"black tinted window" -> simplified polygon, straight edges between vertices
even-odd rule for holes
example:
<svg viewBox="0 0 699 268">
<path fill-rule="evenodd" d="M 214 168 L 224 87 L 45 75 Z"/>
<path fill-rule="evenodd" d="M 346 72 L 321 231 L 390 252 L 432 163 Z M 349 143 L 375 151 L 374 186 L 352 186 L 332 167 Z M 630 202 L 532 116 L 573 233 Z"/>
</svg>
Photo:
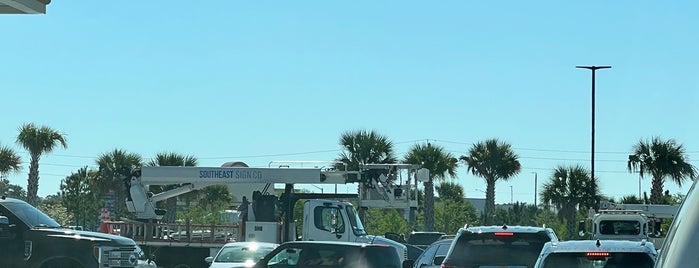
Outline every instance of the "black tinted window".
<svg viewBox="0 0 699 268">
<path fill-rule="evenodd" d="M 488 233 L 474 233 L 466 232 L 456 238 L 457 239 L 443 264 L 468 267 L 489 266 L 509 266 L 532 267 L 535 263 L 542 248 L 545 243 L 550 241 L 549 237 L 545 232 L 533 233 L 514 233 L 510 232 Z"/>
<path fill-rule="evenodd" d="M 417 233 L 409 236 L 408 240 L 408 244 L 419 245 L 429 245 L 436 241 L 440 239 L 444 234 L 440 233 Z"/>
<path fill-rule="evenodd" d="M 586 253 L 555 253 L 550 255 L 544 260 L 543 267 L 546 268 L 584 268 L 593 267 L 616 268 L 652 268 L 654 264 L 652 259 L 647 254 L 639 253 L 610 253 L 609 256 L 593 257 L 588 257 Z"/>
<path fill-rule="evenodd" d="M 367 264 L 362 267 L 375 268 L 401 268 L 401 262 L 399 257 L 396 251 L 391 247 L 372 247 L 364 249 L 365 253 L 363 257 Z"/>
</svg>

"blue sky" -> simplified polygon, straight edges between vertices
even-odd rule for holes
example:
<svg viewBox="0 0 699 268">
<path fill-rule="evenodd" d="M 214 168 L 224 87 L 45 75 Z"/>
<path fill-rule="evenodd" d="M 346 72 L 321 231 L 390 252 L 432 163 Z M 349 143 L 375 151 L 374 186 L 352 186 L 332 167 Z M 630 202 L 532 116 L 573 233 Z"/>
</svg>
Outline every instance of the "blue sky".
<svg viewBox="0 0 699 268">
<path fill-rule="evenodd" d="M 67 134 L 69 146 L 41 158 L 39 196 L 58 193 L 60 180 L 82 166 L 94 166 L 96 156 L 117 148 L 140 154 L 147 159 L 164 150 L 197 156 L 202 166 L 219 166 L 226 161 L 241 161 L 260 168 L 275 160 L 332 160 L 340 153 L 339 137 L 346 130 L 374 129 L 393 140 L 400 157 L 415 143 L 428 141 L 443 146 L 455 156 L 463 155 L 474 142 L 496 137 L 513 144 L 523 166 L 520 174 L 496 185 L 496 202 L 523 201 L 534 202 L 534 171 L 538 174 L 540 187 L 557 165 L 589 165 L 591 106 L 590 73 L 575 65 L 613 65 L 613 69 L 598 71 L 596 102 L 596 175 L 601 179 L 602 193 L 615 197 L 638 193 L 638 176 L 626 171 L 626 160 L 633 144 L 644 137 L 673 138 L 685 145 L 692 163 L 699 164 L 698 111 L 695 104 L 699 98 L 699 65 L 698 4 L 688 1 L 540 1 L 534 2 L 424 1 L 296 1 L 278 2 L 208 1 L 204 4 L 157 1 L 122 2 L 76 0 L 51 2 L 45 15 L 4 15 L 0 16 L 2 62 L 0 66 L 3 114 L 0 118 L 0 144 L 13 146 L 25 160 L 23 172 L 8 177 L 12 183 L 26 187 L 29 155 L 14 142 L 20 126 L 27 121 L 49 126 Z M 467 197 L 483 197 L 484 181 L 461 168 L 455 181 L 464 186 Z M 665 187 L 674 193 L 684 193 L 688 188 L 668 182 Z M 650 190 L 650 178 L 641 182 L 644 191 Z M 340 192 L 357 188 L 340 185 Z"/>
</svg>

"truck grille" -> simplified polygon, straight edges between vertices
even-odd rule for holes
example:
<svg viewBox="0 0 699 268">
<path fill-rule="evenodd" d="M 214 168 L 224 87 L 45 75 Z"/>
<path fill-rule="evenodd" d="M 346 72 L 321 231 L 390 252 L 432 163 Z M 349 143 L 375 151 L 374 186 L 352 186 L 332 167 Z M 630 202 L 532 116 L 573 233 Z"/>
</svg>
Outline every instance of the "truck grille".
<svg viewBox="0 0 699 268">
<path fill-rule="evenodd" d="M 100 250 L 100 260 L 99 258 L 100 267 L 135 267 L 138 260 L 138 256 L 135 250 L 135 247 L 101 247 Z"/>
</svg>

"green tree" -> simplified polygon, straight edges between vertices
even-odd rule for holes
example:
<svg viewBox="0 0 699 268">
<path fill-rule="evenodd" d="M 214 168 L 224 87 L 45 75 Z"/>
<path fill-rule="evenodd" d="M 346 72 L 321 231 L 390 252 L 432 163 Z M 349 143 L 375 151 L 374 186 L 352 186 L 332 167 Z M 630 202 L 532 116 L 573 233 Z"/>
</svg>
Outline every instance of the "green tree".
<svg viewBox="0 0 699 268">
<path fill-rule="evenodd" d="M 335 167 L 340 170 L 348 169 L 346 170 L 355 171 L 360 170 L 360 166 L 366 164 L 383 164 L 394 163 L 397 161 L 394 150 L 392 141 L 387 137 L 380 134 L 376 130 L 369 131 L 365 130 L 345 131 L 341 136 L 339 142 L 343 149 L 339 156 L 336 160 L 343 163 L 338 163 Z M 357 177 L 350 177 L 349 180 L 357 180 Z M 368 178 L 374 178 L 373 174 L 369 174 Z"/>
<path fill-rule="evenodd" d="M 638 197 L 639 196 L 633 195 L 625 195 L 627 196 L 623 196 L 620 200 L 620 203 L 625 204 L 643 204 L 643 200 Z"/>
<path fill-rule="evenodd" d="M 98 186 L 102 196 L 110 195 L 114 197 L 114 211 L 110 211 L 110 215 L 115 219 L 128 216 L 125 202 L 128 189 L 126 186 L 129 182 L 132 172 L 136 169 L 142 167 L 142 159 L 140 155 L 134 153 L 130 153 L 116 148 L 115 150 L 99 155 L 95 163 L 99 166 L 99 173 L 93 178 Z"/>
<path fill-rule="evenodd" d="M 67 143 L 65 135 L 47 126 L 38 126 L 32 123 L 28 123 L 21 126 L 19 130 L 19 134 L 16 141 L 19 144 L 29 152 L 30 158 L 30 163 L 27 188 L 27 202 L 32 205 L 36 206 L 38 202 L 39 172 L 39 161 L 42 155 L 52 152 L 56 147 L 61 146 L 67 149 Z"/>
<path fill-rule="evenodd" d="M 434 227 L 434 182 L 456 177 L 456 171 L 458 160 L 444 149 L 443 147 L 428 143 L 424 144 L 416 144 L 410 148 L 404 159 L 404 163 L 415 164 L 420 164 L 425 168 L 429 170 L 429 176 L 428 181 L 424 182 L 425 196 L 425 231 L 432 231 Z"/>
<path fill-rule="evenodd" d="M 521 168 L 518 155 L 513 151 L 511 145 L 497 139 L 490 139 L 474 144 L 469 150 L 468 154 L 459 158 L 466 163 L 468 171 L 477 176 L 484 178 L 486 182 L 486 202 L 484 210 L 484 218 L 485 224 L 493 224 L 493 216 L 495 209 L 495 185 L 498 180 L 506 181 L 520 172 Z"/>
<path fill-rule="evenodd" d="M 383 235 L 388 232 L 403 234 L 408 233 L 409 228 L 407 222 L 397 209 L 384 208 L 372 208 L 367 211 L 365 228 L 368 234 Z"/>
<path fill-rule="evenodd" d="M 665 179 L 669 177 L 676 183 L 681 186 L 686 179 L 693 179 L 697 177 L 697 172 L 695 167 L 688 161 L 684 146 L 678 143 L 673 139 L 663 140 L 658 137 L 654 137 L 651 141 L 645 140 L 641 140 L 633 146 L 633 152 L 629 157 L 627 164 L 627 168 L 629 172 L 638 172 L 641 178 L 648 175 L 652 177 L 651 195 L 650 200 L 652 204 L 663 204 L 663 191 Z"/>
<path fill-rule="evenodd" d="M 219 208 L 226 209 L 229 207 L 233 199 L 226 185 L 213 185 L 203 188 L 201 194 L 201 198 L 199 201 L 199 205 L 205 209 L 214 211 Z"/>
<path fill-rule="evenodd" d="M 558 211 L 559 219 L 565 220 L 567 231 L 567 238 L 572 239 L 575 237 L 577 226 L 576 218 L 578 213 L 578 208 L 585 212 L 590 208 L 596 208 L 601 198 L 599 187 L 596 179 L 590 177 L 590 173 L 583 167 L 577 165 L 568 167 L 560 166 L 554 169 L 553 173 L 548 182 L 544 183 L 540 197 L 545 207 L 554 206 Z"/>
<path fill-rule="evenodd" d="M 70 214 L 64 205 L 63 207 L 62 201 L 62 197 L 58 195 L 50 195 L 42 199 L 37 208 L 52 218 L 57 222 L 63 226 L 70 225 L 71 222 L 74 222 L 71 212 Z"/>
<path fill-rule="evenodd" d="M 13 150 L 7 146 L 0 146 L 0 176 L 15 172 L 21 172 L 21 159 L 19 155 Z"/>
<path fill-rule="evenodd" d="M 198 160 L 196 157 L 189 155 L 183 155 L 172 152 L 157 153 L 154 159 L 150 160 L 147 164 L 149 166 L 198 166 Z M 165 222 L 172 223 L 176 222 L 177 210 L 177 197 L 172 197 L 167 199 L 165 208 L 167 212 L 164 216 Z M 153 193 L 159 193 L 174 189 L 182 186 L 182 184 L 173 184 L 171 185 L 165 185 L 151 186 L 150 189 Z M 196 193 L 188 193 L 188 195 L 196 195 Z"/>
<path fill-rule="evenodd" d="M 441 200 L 435 204 L 435 231 L 439 231 L 448 234 L 456 234 L 459 228 L 464 227 L 465 223 L 472 226 L 479 224 L 478 217 L 475 207 L 469 202 L 463 202 L 463 197 L 460 202 L 449 198 Z"/>
<path fill-rule="evenodd" d="M 335 165 L 336 169 L 340 170 L 359 171 L 361 166 L 367 164 L 388 164 L 397 162 L 395 155 L 392 141 L 374 130 L 370 131 L 364 130 L 357 130 L 353 131 L 346 131 L 341 135 L 339 143 L 343 149 L 336 161 L 342 162 Z M 359 187 L 368 187 L 372 184 L 367 180 L 378 179 L 378 175 L 385 171 L 373 170 L 368 170 L 363 177 Z M 364 221 L 366 210 L 359 207 L 358 212 L 361 220 Z M 359 181 L 355 174 L 349 174 L 348 181 L 355 182 Z"/>
<path fill-rule="evenodd" d="M 494 222 L 498 224 L 517 225 L 532 226 L 536 226 L 538 225 L 536 216 L 538 212 L 538 208 L 533 205 L 529 205 L 525 203 L 517 202 L 511 205 L 503 206 L 497 206 L 495 215 Z"/>
<path fill-rule="evenodd" d="M 0 179 L 0 195 L 4 195 L 11 198 L 14 198 L 22 200 L 26 200 L 27 196 L 26 192 L 21 186 L 17 185 L 11 184 L 9 180 L 2 178 L 4 179 Z"/>
<path fill-rule="evenodd" d="M 453 182 L 449 182 L 445 181 L 436 186 L 435 187 L 441 201 L 450 200 L 457 202 L 464 202 L 465 195 L 464 194 L 464 190 L 462 186 L 458 184 Z"/>
<path fill-rule="evenodd" d="M 92 184 L 90 178 L 95 176 L 96 171 L 88 171 L 87 168 L 82 168 L 61 180 L 60 189 L 61 203 L 72 215 L 73 224 L 87 227 L 95 225 L 100 211 L 103 206 L 97 187 Z"/>
</svg>

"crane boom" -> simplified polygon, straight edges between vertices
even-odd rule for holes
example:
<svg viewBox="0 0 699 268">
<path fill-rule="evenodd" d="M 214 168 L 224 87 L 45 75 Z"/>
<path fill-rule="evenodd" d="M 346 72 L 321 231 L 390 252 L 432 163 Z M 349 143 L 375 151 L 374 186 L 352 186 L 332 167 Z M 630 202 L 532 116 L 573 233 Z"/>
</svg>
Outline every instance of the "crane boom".
<svg viewBox="0 0 699 268">
<path fill-rule="evenodd" d="M 146 166 L 129 179 L 129 196 L 126 202 L 128 210 L 136 214 L 138 219 L 158 219 L 162 217 L 155 208 L 155 203 L 162 200 L 213 185 L 224 185 L 238 183 L 260 183 L 309 184 L 342 184 L 347 183 L 347 174 L 354 172 L 312 168 L 260 168 L 238 167 L 190 167 L 158 166 Z M 149 185 L 177 185 L 181 185 L 180 187 L 151 196 L 147 191 Z"/>
<path fill-rule="evenodd" d="M 342 184 L 346 183 L 345 174 L 349 172 L 333 171 L 326 171 L 315 168 L 259 168 L 237 167 L 175 167 L 162 166 L 158 167 L 142 167 L 140 180 L 143 185 L 164 185 L 184 183 L 203 184 L 213 185 L 235 183 L 277 183 L 300 184 Z"/>
</svg>

